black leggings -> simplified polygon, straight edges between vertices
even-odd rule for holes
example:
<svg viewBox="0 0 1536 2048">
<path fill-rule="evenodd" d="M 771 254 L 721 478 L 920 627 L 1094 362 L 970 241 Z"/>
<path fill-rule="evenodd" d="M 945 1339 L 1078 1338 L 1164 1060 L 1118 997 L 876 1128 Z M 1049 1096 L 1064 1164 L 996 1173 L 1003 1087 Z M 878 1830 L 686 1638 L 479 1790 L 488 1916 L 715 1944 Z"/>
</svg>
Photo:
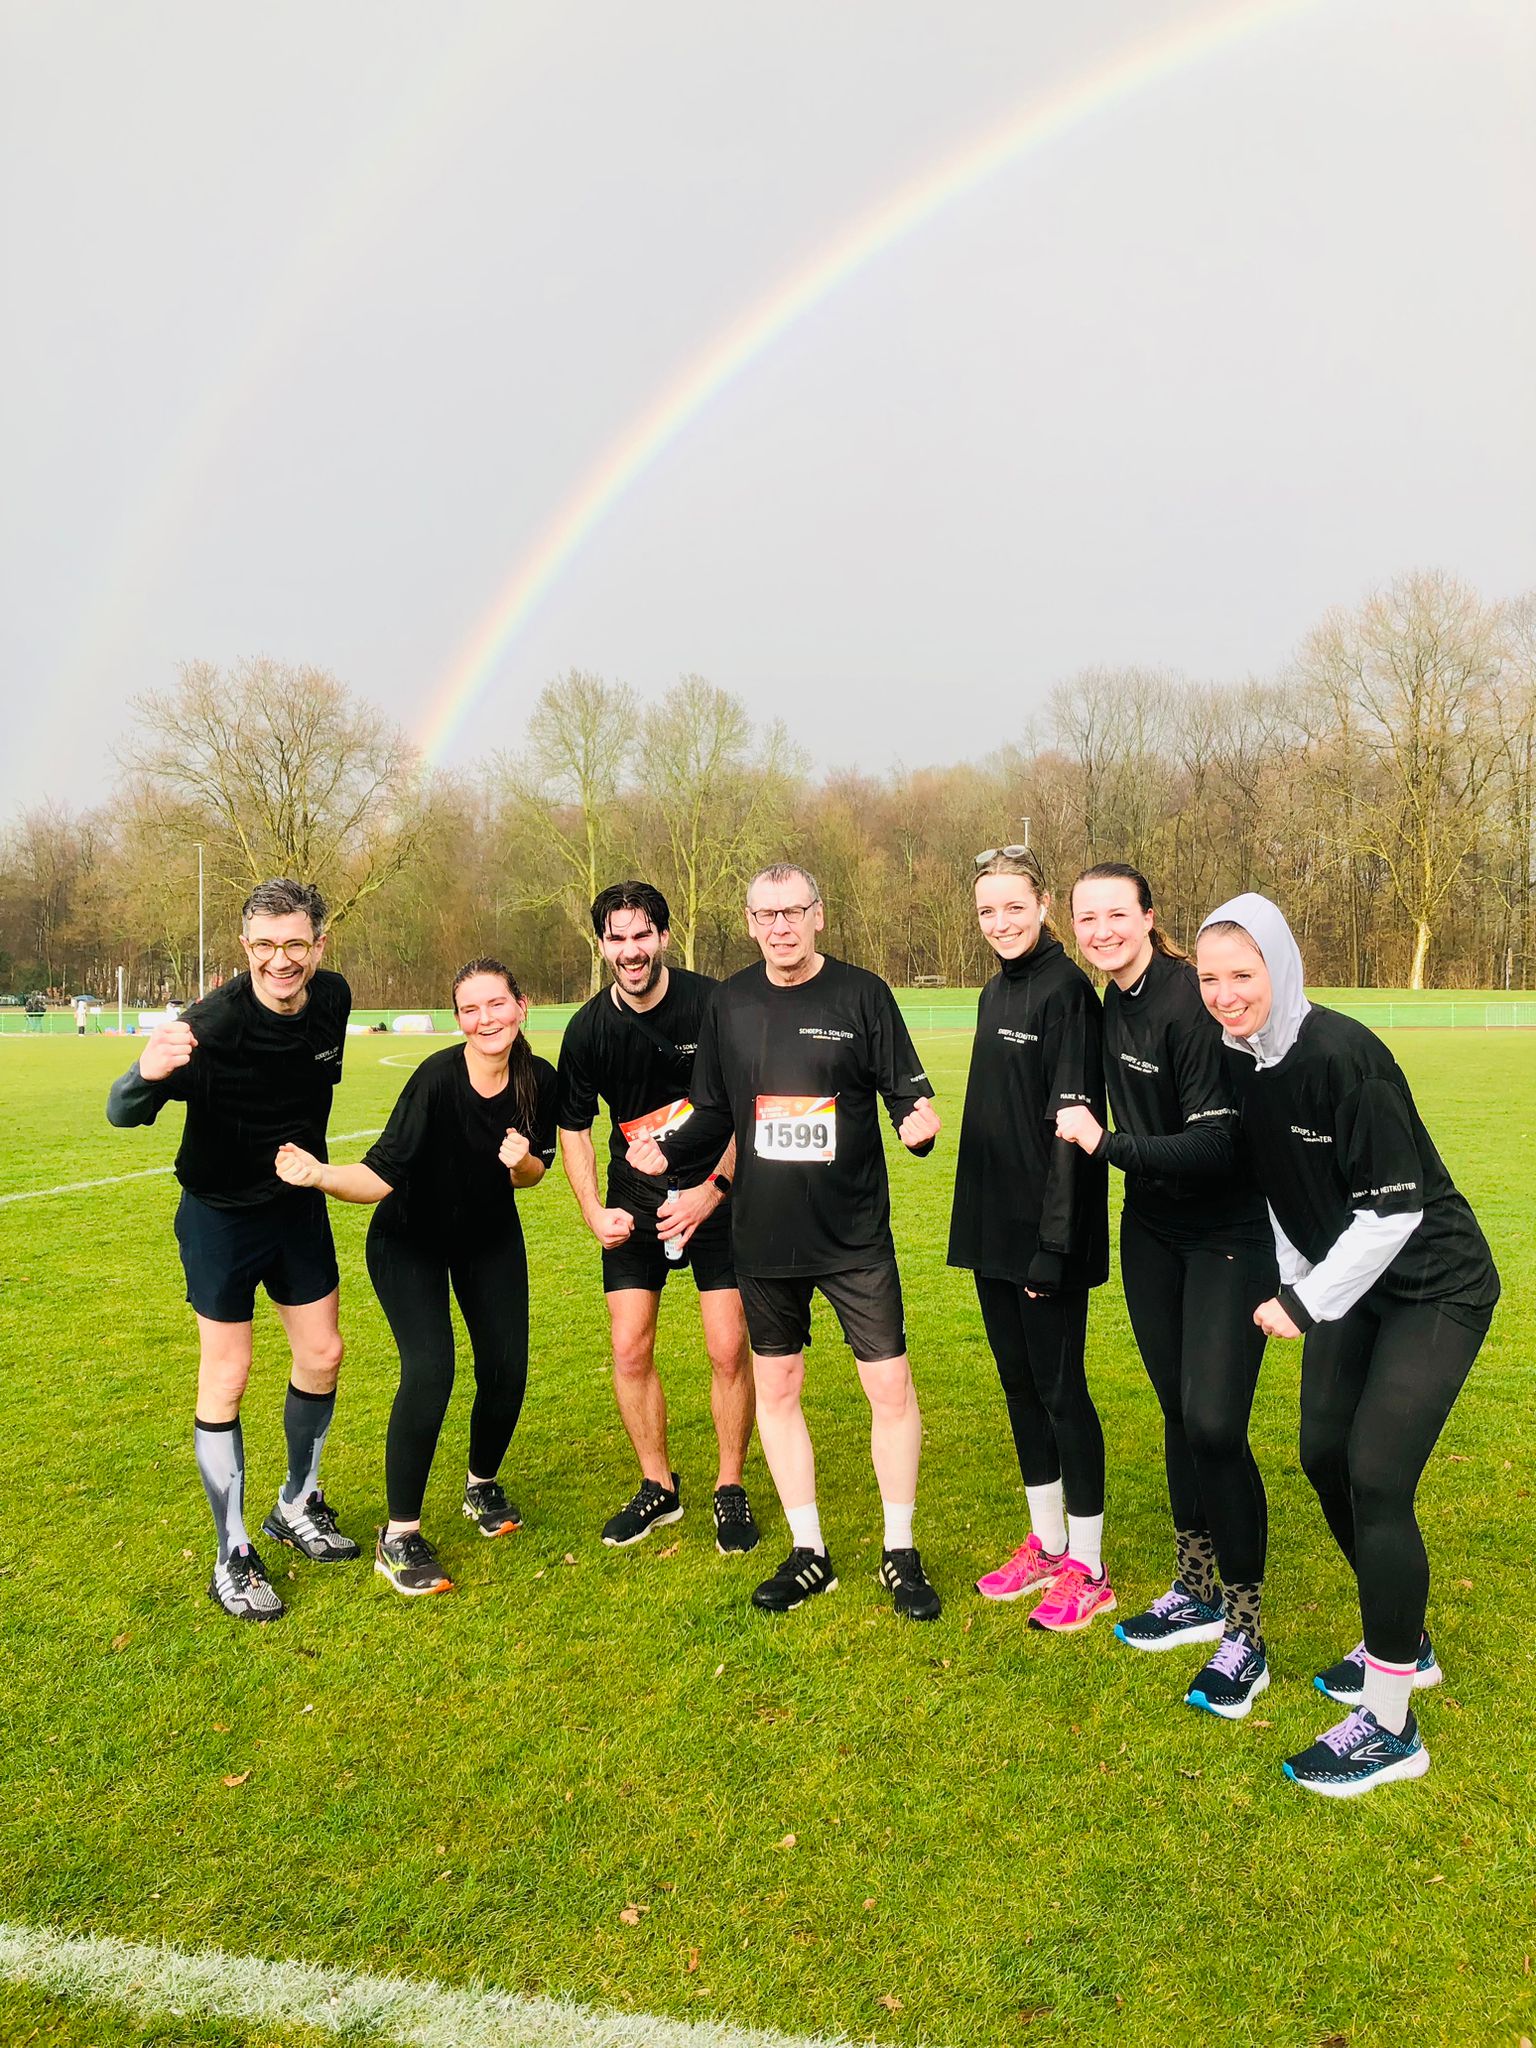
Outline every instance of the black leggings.
<svg viewBox="0 0 1536 2048">
<path fill-rule="evenodd" d="M 1007 1405 L 1021 1475 L 1027 1488 L 1061 1481 L 1067 1513 L 1088 1517 L 1103 1514 L 1106 1453 L 1102 1427 L 1086 1383 L 1085 1356 L 1088 1292 L 1080 1289 L 1032 1299 L 1022 1284 L 976 1274 L 975 1284 L 988 1341 L 994 1354 Z"/>
<path fill-rule="evenodd" d="M 1397 1303 L 1373 1289 L 1341 1319 L 1317 1325 L 1305 1338 L 1302 1370 L 1300 1456 L 1332 1532 L 1357 1576 L 1365 1646 L 1387 1663 L 1410 1664 L 1418 1654 L 1428 1599 L 1429 1565 L 1413 1507 L 1418 1481 L 1486 1334 L 1447 1317 L 1437 1304 Z"/>
<path fill-rule="evenodd" d="M 1163 1414 L 1168 1495 L 1175 1529 L 1210 1532 L 1224 1581 L 1248 1583 L 1263 1578 L 1267 1543 L 1267 1506 L 1263 1482 L 1248 1443 L 1248 1423 L 1266 1340 L 1251 1318 L 1258 1304 L 1274 1295 L 1278 1283 L 1273 1251 L 1261 1245 L 1224 1250 L 1174 1247 L 1159 1237 L 1128 1208 L 1122 1214 L 1120 1247 L 1123 1284 L 1132 1330 Z"/>
<path fill-rule="evenodd" d="M 449 1256 L 403 1234 L 382 1231 L 374 1223 L 367 1237 L 367 1267 L 400 1353 L 401 1375 L 389 1422 L 386 1446 L 386 1478 L 389 1515 L 395 1521 L 417 1521 L 455 1378 L 454 1341 L 449 1302 L 450 1281 L 470 1336 L 477 1389 L 470 1417 L 468 1469 L 482 1480 L 497 1475 L 517 1424 L 526 1389 L 528 1354 L 528 1287 L 526 1258 L 521 1231 L 491 1247 Z"/>
</svg>

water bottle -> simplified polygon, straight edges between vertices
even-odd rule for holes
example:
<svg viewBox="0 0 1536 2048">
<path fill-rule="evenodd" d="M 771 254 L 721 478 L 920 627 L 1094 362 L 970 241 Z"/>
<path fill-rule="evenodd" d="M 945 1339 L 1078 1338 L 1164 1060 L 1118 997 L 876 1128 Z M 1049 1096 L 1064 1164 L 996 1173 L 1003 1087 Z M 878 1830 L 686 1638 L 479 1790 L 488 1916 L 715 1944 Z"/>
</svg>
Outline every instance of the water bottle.
<svg viewBox="0 0 1536 2048">
<path fill-rule="evenodd" d="M 682 1260 L 685 1249 L 685 1242 L 680 1234 L 662 1240 L 664 1254 L 668 1261 L 675 1262 Z M 677 1193 L 679 1183 L 675 1177 L 669 1177 L 667 1184 L 669 1197 Z"/>
</svg>

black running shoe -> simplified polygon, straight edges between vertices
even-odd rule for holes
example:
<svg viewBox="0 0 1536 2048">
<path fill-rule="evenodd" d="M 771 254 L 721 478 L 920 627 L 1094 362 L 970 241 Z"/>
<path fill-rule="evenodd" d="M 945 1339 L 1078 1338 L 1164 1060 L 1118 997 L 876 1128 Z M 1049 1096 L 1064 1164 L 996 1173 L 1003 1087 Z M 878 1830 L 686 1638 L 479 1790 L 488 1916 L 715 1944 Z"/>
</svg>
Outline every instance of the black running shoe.
<svg viewBox="0 0 1536 2048">
<path fill-rule="evenodd" d="M 416 1529 L 392 1537 L 380 1528 L 376 1545 L 375 1570 L 389 1581 L 396 1591 L 409 1597 L 443 1593 L 452 1589 L 452 1582 L 440 1567 L 434 1548 Z"/>
<path fill-rule="evenodd" d="M 1424 1776 L 1431 1763 L 1411 1711 L 1400 1735 L 1384 1729 L 1368 1710 L 1359 1707 L 1307 1749 L 1282 1764 L 1284 1775 L 1305 1788 L 1331 1798 L 1356 1797 L 1382 1784 Z"/>
<path fill-rule="evenodd" d="M 493 1538 L 520 1530 L 523 1521 L 518 1508 L 510 1503 L 498 1480 L 466 1484 L 462 1507 L 462 1515 L 474 1522 L 483 1537 Z"/>
<path fill-rule="evenodd" d="M 827 1554 L 805 1547 L 795 1547 L 772 1576 L 757 1586 L 751 1596 L 753 1604 L 761 1610 L 778 1613 L 789 1612 L 813 1596 L 836 1589 L 838 1582 Z"/>
<path fill-rule="evenodd" d="M 1193 1681 L 1185 1697 L 1188 1705 L 1225 1719 L 1236 1720 L 1247 1716 L 1256 1698 L 1269 1687 L 1271 1681 L 1264 1653 L 1244 1631 L 1224 1636 L 1213 1657 Z"/>
<path fill-rule="evenodd" d="M 251 1545 L 233 1552 L 227 1561 L 216 1566 L 208 1588 L 208 1595 L 232 1618 L 259 1623 L 274 1621 L 286 1613 L 286 1607 L 271 1585 L 259 1556 Z"/>
<path fill-rule="evenodd" d="M 680 1501 L 678 1475 L 673 1472 L 670 1490 L 646 1477 L 632 1498 L 604 1524 L 602 1542 L 611 1547 L 628 1547 L 646 1538 L 654 1526 L 677 1523 L 685 1512 Z"/>
<path fill-rule="evenodd" d="M 739 1483 L 716 1488 L 713 1499 L 717 1551 L 722 1555 L 749 1553 L 757 1546 L 760 1538 L 745 1489 Z"/>
<path fill-rule="evenodd" d="M 294 1548 L 313 1561 L 350 1561 L 361 1557 L 360 1545 L 340 1531 L 336 1517 L 321 1491 L 316 1490 L 301 1503 L 288 1504 L 280 1498 L 262 1523 L 263 1532 L 279 1542 Z"/>
<path fill-rule="evenodd" d="M 925 1575 L 919 1552 L 914 1548 L 884 1549 L 878 1575 L 880 1581 L 893 1596 L 896 1614 L 912 1620 L 930 1620 L 938 1618 L 941 1612 L 941 1599 Z"/>
<path fill-rule="evenodd" d="M 1342 1704 L 1354 1706 L 1362 1704 L 1364 1691 L 1365 1646 L 1363 1641 L 1337 1663 L 1314 1676 L 1314 1686 L 1328 1697 Z M 1423 1633 L 1411 1685 L 1414 1691 L 1439 1685 L 1442 1675 L 1428 1633 Z"/>
</svg>

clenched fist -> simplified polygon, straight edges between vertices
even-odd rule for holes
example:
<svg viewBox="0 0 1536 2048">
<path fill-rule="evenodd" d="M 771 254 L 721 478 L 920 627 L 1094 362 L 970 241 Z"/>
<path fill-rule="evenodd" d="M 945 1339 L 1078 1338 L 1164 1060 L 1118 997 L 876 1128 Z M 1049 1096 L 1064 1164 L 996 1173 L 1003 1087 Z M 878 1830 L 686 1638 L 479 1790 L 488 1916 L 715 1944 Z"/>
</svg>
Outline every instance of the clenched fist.
<svg viewBox="0 0 1536 2048">
<path fill-rule="evenodd" d="M 178 1020 L 159 1023 L 152 1030 L 138 1061 L 139 1073 L 145 1081 L 160 1081 L 190 1062 L 197 1045 L 197 1040 L 190 1026 Z"/>
</svg>

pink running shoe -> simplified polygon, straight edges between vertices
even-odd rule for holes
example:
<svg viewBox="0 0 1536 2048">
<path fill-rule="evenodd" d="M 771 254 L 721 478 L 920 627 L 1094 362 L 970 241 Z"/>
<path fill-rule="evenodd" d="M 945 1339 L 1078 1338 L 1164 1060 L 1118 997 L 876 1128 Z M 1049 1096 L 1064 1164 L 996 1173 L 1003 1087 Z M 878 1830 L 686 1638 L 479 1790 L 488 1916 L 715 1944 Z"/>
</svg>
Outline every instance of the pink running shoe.
<svg viewBox="0 0 1536 2048">
<path fill-rule="evenodd" d="M 1029 1616 L 1029 1626 L 1059 1632 L 1073 1632 L 1086 1629 L 1097 1615 L 1112 1612 L 1118 1603 L 1106 1571 L 1095 1581 L 1080 1563 L 1068 1557 L 1051 1589 Z"/>
<path fill-rule="evenodd" d="M 1016 1600 L 1028 1592 L 1044 1593 L 1068 1564 L 1065 1555 L 1053 1556 L 1045 1550 L 1038 1536 L 1031 1533 L 1026 1542 L 1017 1549 L 1005 1564 L 975 1581 L 976 1589 L 985 1598 L 999 1602 Z"/>
</svg>

